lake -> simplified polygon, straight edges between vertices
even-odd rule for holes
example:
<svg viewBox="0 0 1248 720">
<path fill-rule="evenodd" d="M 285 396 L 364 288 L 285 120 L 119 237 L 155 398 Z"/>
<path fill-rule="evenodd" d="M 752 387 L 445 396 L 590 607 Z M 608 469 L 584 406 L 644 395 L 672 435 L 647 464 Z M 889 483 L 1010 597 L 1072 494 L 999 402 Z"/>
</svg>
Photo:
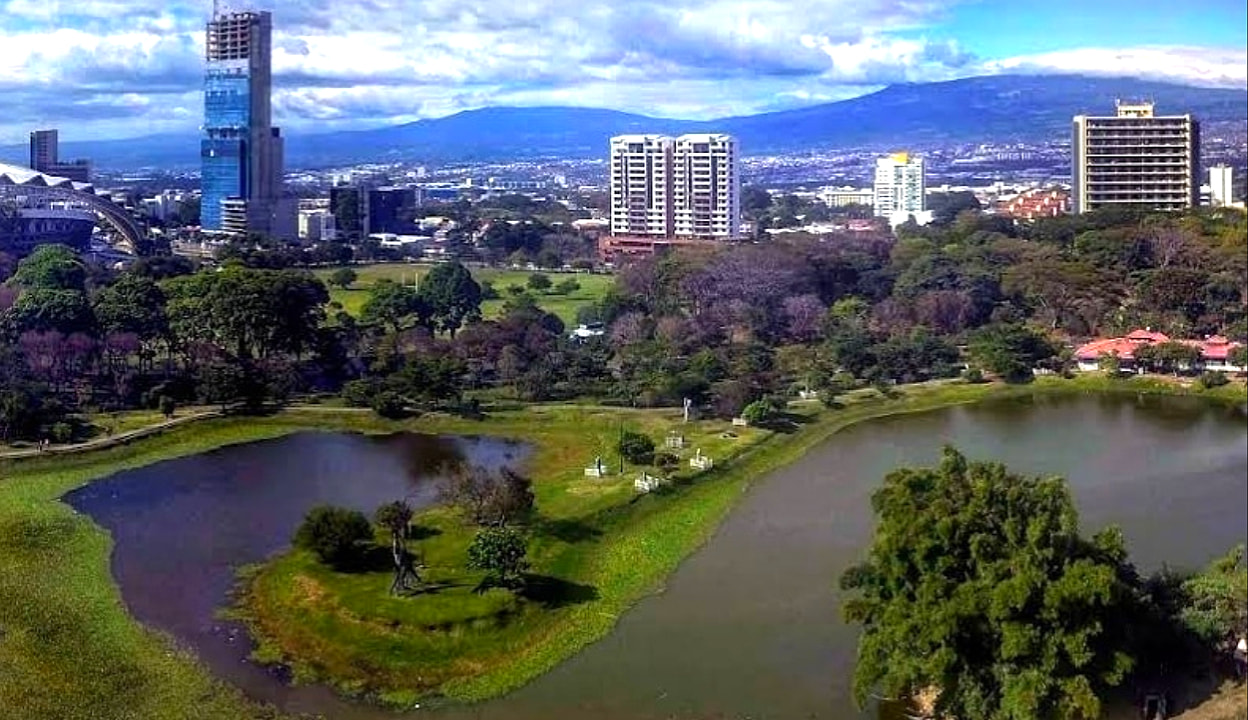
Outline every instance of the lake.
<svg viewBox="0 0 1248 720">
<path fill-rule="evenodd" d="M 624 616 L 612 634 L 519 691 L 488 704 L 419 715 L 455 720 L 738 718 L 799 719 L 872 717 L 853 708 L 848 689 L 856 647 L 856 630 L 840 621 L 839 574 L 862 556 L 872 530 L 869 498 L 887 472 L 901 465 L 933 465 L 943 445 L 954 444 L 972 459 L 998 460 L 1021 473 L 1066 476 L 1075 496 L 1085 535 L 1111 522 L 1123 527 L 1134 561 L 1144 569 L 1202 566 L 1248 536 L 1248 422 L 1244 410 L 1177 398 L 1091 396 L 1000 401 L 875 420 L 841 431 L 799 461 L 756 482 L 708 544 L 684 563 L 660 593 L 644 600 Z M 386 493 L 334 487 L 345 477 L 364 479 L 354 467 L 421 467 L 410 453 L 434 452 L 445 443 L 477 450 L 502 463 L 522 446 L 443 440 L 420 451 L 401 438 L 375 440 L 339 435 L 299 435 L 122 473 L 76 492 L 70 500 L 115 534 L 114 573 L 135 616 L 191 644 L 214 670 L 259 699 L 280 703 L 288 709 L 350 720 L 395 717 L 391 713 L 338 701 L 322 688 L 287 688 L 277 677 L 241 661 L 248 643 L 223 624 L 202 622 L 211 615 L 210 599 L 228 589 L 231 557 L 247 555 L 247 563 L 283 547 L 308 504 L 291 496 L 361 493 L 316 500 L 374 507 Z M 428 487 L 399 475 L 355 484 L 397 482 L 402 487 Z M 173 523 L 162 536 L 153 534 L 154 517 Z M 340 468 L 338 472 L 318 471 L 317 457 Z M 268 531 L 253 530 L 242 518 L 264 523 Z M 248 480 L 219 480 L 232 473 Z M 220 576 L 220 583 L 192 576 Z M 258 556 L 248 547 L 264 544 Z"/>
</svg>

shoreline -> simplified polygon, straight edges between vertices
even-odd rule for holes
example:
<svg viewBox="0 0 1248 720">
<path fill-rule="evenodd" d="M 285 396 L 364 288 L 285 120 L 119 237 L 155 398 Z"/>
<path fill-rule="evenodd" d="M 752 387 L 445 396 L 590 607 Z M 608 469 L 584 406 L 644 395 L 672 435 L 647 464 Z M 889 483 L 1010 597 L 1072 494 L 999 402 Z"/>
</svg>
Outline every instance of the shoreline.
<svg viewBox="0 0 1248 720">
<path fill-rule="evenodd" d="M 42 618 L 26 619 L 12 609 L 52 602 L 89 627 L 93 642 L 102 632 L 104 641 L 85 648 L 38 642 L 26 652 L 45 651 L 53 668 L 46 680 L 73 675 L 73 664 L 83 654 L 130 667 L 143 679 L 158 678 L 159 690 L 145 682 L 82 688 L 74 697 L 59 700 L 80 708 L 127 701 L 132 709 L 150 705 L 152 718 L 196 716 L 211 706 L 214 718 L 253 717 L 268 712 L 212 676 L 209 669 L 154 630 L 140 625 L 126 610 L 108 565 L 112 540 L 102 528 L 72 512 L 59 498 L 70 490 L 118 471 L 307 430 L 385 433 L 402 431 L 516 436 L 505 431 L 509 421 L 519 423 L 544 409 L 540 405 L 503 413 L 482 422 L 433 415 L 402 422 L 311 406 L 260 418 L 205 419 L 109 449 L 0 462 L 0 528 L 19 523 L 31 527 L 60 527 L 63 537 L 38 552 L 12 553 L 0 537 L 0 628 L 12 630 L 7 636 L 37 635 Z M 1248 399 L 1242 384 L 1205 393 L 1153 380 L 1115 380 L 1086 376 L 1069 380 L 1046 377 L 1024 386 L 947 384 L 904 388 L 901 399 L 869 399 L 835 410 L 820 409 L 812 422 L 790 435 L 773 434 L 665 500 L 661 506 L 613 529 L 612 541 L 591 556 L 598 567 L 583 577 L 601 583 L 602 599 L 575 607 L 560 624 L 571 632 L 550 632 L 508 663 L 483 674 L 448 683 L 443 694 L 454 702 L 474 702 L 496 697 L 530 681 L 609 633 L 621 616 L 640 599 L 658 592 L 679 564 L 709 540 L 745 490 L 758 479 L 791 462 L 845 427 L 874 418 L 1012 397 L 1113 393 L 1193 396 L 1242 406 Z M 11 707 L 56 715 L 55 705 L 39 703 L 51 690 L 29 694 L 10 691 L 34 688 L 18 679 L 15 685 L 0 678 L 0 701 Z M 60 572 L 24 588 L 4 581 L 21 573 L 37 573 L 51 563 L 59 564 Z M 18 642 L 12 652 L 20 669 L 32 664 Z M 649 542 L 660 535 L 669 541 L 658 546 Z M 617 567 L 629 567 L 629 572 L 611 577 Z"/>
</svg>

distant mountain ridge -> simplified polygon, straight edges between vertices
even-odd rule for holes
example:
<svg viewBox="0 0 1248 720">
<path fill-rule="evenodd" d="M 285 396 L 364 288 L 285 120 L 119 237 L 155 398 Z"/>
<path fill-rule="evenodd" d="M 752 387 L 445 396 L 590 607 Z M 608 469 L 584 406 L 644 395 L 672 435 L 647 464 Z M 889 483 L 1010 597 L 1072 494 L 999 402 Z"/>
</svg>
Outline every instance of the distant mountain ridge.
<svg viewBox="0 0 1248 720">
<path fill-rule="evenodd" d="M 554 156 L 576 158 L 604 157 L 609 136 L 627 133 L 727 132 L 739 137 L 744 155 L 839 147 L 913 148 L 963 142 L 1040 142 L 1066 136 L 1074 114 L 1112 114 L 1116 98 L 1154 100 L 1159 114 L 1194 114 L 1203 122 L 1230 121 L 1248 123 L 1248 90 L 1205 88 L 1131 79 L 1059 75 L 996 75 L 941 82 L 901 84 L 849 100 L 763 114 L 699 121 L 656 118 L 605 109 L 570 107 L 492 107 L 371 130 L 294 135 L 287 139 L 287 164 L 292 168 L 388 160 L 444 161 L 499 160 Z M 91 158 L 98 167 L 129 169 L 145 166 L 194 168 L 198 162 L 198 137 L 193 135 L 160 135 L 139 139 L 64 143 L 63 156 Z M 25 162 L 26 146 L 0 147 L 0 160 Z"/>
</svg>

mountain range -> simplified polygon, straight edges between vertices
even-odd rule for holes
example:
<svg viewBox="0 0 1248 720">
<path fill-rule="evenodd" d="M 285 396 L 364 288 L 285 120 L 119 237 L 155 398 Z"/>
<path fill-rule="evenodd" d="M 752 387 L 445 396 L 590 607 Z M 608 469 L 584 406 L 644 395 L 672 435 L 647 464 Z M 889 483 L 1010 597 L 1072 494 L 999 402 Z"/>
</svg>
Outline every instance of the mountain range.
<svg viewBox="0 0 1248 720">
<path fill-rule="evenodd" d="M 727 132 L 739 137 L 743 154 L 752 155 L 830 148 L 917 149 L 963 142 L 1040 142 L 1067 137 L 1074 114 L 1111 114 L 1116 98 L 1154 100 L 1160 114 L 1192 113 L 1204 122 L 1233 122 L 1248 125 L 1248 90 L 1203 88 L 1131 79 L 1059 75 L 997 75 L 931 83 L 901 83 L 854 99 L 776 112 L 703 121 L 656 118 L 610 110 L 575 107 L 491 107 L 370 130 L 288 136 L 286 155 L 289 169 L 389 160 L 436 161 L 504 160 L 549 156 L 569 158 L 604 157 L 609 136 L 628 133 Z M 194 167 L 198 164 L 198 138 L 190 133 L 118 140 L 63 143 L 62 157 L 90 157 L 97 167 L 116 169 Z M 0 161 L 25 162 L 25 145 L 0 147 Z"/>
</svg>

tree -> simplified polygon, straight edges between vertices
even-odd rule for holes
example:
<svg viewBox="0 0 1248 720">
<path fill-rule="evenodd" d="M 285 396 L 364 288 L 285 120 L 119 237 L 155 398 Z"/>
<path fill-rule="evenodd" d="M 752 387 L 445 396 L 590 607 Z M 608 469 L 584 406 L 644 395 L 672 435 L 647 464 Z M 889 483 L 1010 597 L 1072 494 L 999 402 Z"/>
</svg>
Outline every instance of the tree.
<svg viewBox="0 0 1248 720">
<path fill-rule="evenodd" d="M 104 334 L 132 333 L 145 342 L 156 340 L 168 333 L 168 320 L 166 314 L 167 296 L 157 283 L 148 277 L 126 272 L 114 284 L 100 290 L 94 300 L 94 313 Z"/>
<path fill-rule="evenodd" d="M 1228 354 L 1228 360 L 1230 364 L 1240 369 L 1242 373 L 1248 366 L 1248 345 L 1240 345 L 1231 349 Z"/>
<path fill-rule="evenodd" d="M 1048 338 L 1021 325 L 1013 324 L 995 324 L 983 328 L 975 333 L 968 348 L 968 353 L 972 361 L 985 370 L 997 374 L 1008 382 L 1028 382 L 1033 376 L 1033 368 L 1043 361 L 1053 357 L 1057 354 L 1057 350 Z"/>
<path fill-rule="evenodd" d="M 553 292 L 564 295 L 575 293 L 581 288 L 580 283 L 574 279 L 570 278 L 560 282 L 553 288 Z"/>
<path fill-rule="evenodd" d="M 324 563 L 340 570 L 348 570 L 356 566 L 361 557 L 361 545 L 374 539 L 373 529 L 367 518 L 359 511 L 345 508 L 321 505 L 310 510 L 296 532 L 293 542 L 297 547 L 311 551 Z"/>
<path fill-rule="evenodd" d="M 356 271 L 350 268 L 337 268 L 329 277 L 328 284 L 339 287 L 344 290 L 348 289 L 358 278 Z"/>
<path fill-rule="evenodd" d="M 523 585 L 523 572 L 529 567 L 526 559 L 527 545 L 524 536 L 512 528 L 494 527 L 479 531 L 468 548 L 468 568 L 486 572 L 486 578 L 477 589 L 482 590 L 495 586 L 517 589 Z"/>
<path fill-rule="evenodd" d="M 656 446 L 653 440 L 646 435 L 630 431 L 624 431 L 618 440 L 617 447 L 618 452 L 629 462 L 635 464 L 647 464 L 652 460 Z"/>
<path fill-rule="evenodd" d="M 468 269 L 458 262 L 437 264 L 421 281 L 420 295 L 428 309 L 434 328 L 449 333 L 452 337 L 467 322 L 478 320 L 481 316 L 480 307 L 482 296 L 481 286 L 473 279 Z"/>
<path fill-rule="evenodd" d="M 34 251 L 20 262 L 16 271 L 8 282 L 13 286 L 29 290 L 39 289 L 52 290 L 81 291 L 85 290 L 86 272 L 85 266 L 74 251 L 67 246 L 58 244 L 49 244 L 36 247 Z"/>
<path fill-rule="evenodd" d="M 854 680 L 855 697 L 860 706 L 873 694 L 911 699 L 922 694 L 934 698 L 933 715 L 964 720 L 1098 718 L 1105 693 L 1123 682 L 1135 659 L 1126 651 L 1122 621 L 1132 595 L 1121 533 L 1110 530 L 1089 541 L 1079 536 L 1077 513 L 1065 482 L 1059 478 L 1033 478 L 1012 474 L 1001 464 L 972 462 L 948 447 L 938 468 L 901 469 L 890 473 L 871 501 L 879 523 L 866 561 L 844 572 L 840 585 L 854 597 L 845 604 L 846 620 L 863 625 Z"/>
<path fill-rule="evenodd" d="M 526 282 L 526 286 L 533 291 L 542 292 L 547 290 L 551 287 L 552 283 L 550 279 L 547 275 L 540 273 L 531 273 Z"/>
<path fill-rule="evenodd" d="M 361 321 L 371 324 L 381 324 L 387 326 L 394 332 L 400 331 L 414 318 L 417 324 L 423 325 L 427 323 L 429 316 L 428 306 L 416 290 L 384 278 L 373 285 L 361 311 Z"/>
<path fill-rule="evenodd" d="M 439 492 L 443 501 L 460 508 L 472 522 L 481 525 L 502 527 L 512 522 L 525 520 L 533 512 L 535 498 L 532 489 L 532 483 L 528 478 L 506 467 L 494 472 L 480 466 L 465 466 L 456 469 L 444 480 Z"/>
<path fill-rule="evenodd" d="M 1215 561 L 1207 569 L 1184 582 L 1182 588 L 1186 599 L 1179 618 L 1184 625 L 1210 646 L 1215 646 L 1232 638 L 1243 637 L 1248 630 L 1248 570 L 1244 563 L 1244 545 L 1233 548 L 1226 556 Z"/>
<path fill-rule="evenodd" d="M 765 400 L 757 400 L 747 405 L 742 411 L 741 416 L 751 425 L 760 425 L 771 419 L 774 414 L 774 409 L 770 403 Z"/>
<path fill-rule="evenodd" d="M 395 573 L 389 594 L 396 595 L 408 590 L 420 582 L 415 560 L 407 548 L 406 542 L 414 512 L 413 508 L 403 500 L 385 504 L 379 507 L 375 514 L 375 521 L 390 531 L 391 541 L 391 552 L 395 567 Z"/>
</svg>

